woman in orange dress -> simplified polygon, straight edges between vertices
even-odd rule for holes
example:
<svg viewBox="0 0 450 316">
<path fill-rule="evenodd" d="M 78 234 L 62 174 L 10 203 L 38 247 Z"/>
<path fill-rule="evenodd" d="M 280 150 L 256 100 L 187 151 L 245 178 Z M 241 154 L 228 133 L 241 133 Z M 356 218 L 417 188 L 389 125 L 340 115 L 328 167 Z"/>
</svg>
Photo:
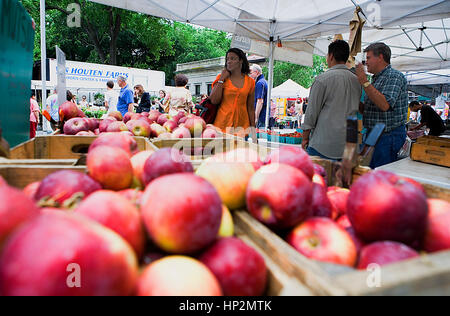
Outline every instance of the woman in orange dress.
<svg viewBox="0 0 450 316">
<path fill-rule="evenodd" d="M 254 141 L 256 139 L 254 98 L 255 92 L 255 81 L 249 77 L 250 70 L 249 63 L 245 54 L 241 49 L 233 48 L 226 53 L 226 63 L 222 73 L 218 76 L 213 84 L 213 89 L 210 97 L 211 103 L 219 105 L 217 114 L 214 125 L 226 133 L 237 135 L 242 137 L 251 134 Z"/>
</svg>

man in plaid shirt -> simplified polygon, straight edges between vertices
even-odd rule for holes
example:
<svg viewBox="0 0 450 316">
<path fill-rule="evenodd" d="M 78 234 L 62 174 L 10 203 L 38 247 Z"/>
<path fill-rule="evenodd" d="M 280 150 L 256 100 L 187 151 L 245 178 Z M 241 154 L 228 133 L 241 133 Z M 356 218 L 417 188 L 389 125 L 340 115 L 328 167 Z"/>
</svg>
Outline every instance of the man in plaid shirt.
<svg viewBox="0 0 450 316">
<path fill-rule="evenodd" d="M 383 43 L 375 43 L 366 48 L 367 58 L 366 64 L 369 72 L 374 74 L 372 84 L 368 80 L 363 65 L 359 64 L 356 69 L 357 76 L 366 93 L 364 104 L 361 104 L 360 110 L 363 115 L 363 124 L 369 131 L 378 123 L 384 123 L 386 127 L 385 131 L 377 143 L 370 166 L 372 168 L 376 168 L 380 166 L 397 161 L 397 154 L 402 147 L 406 139 L 406 127 L 408 108 L 408 102 L 407 81 L 404 75 L 400 72 L 392 68 L 390 64 L 391 55 L 391 51 L 389 47 Z"/>
</svg>

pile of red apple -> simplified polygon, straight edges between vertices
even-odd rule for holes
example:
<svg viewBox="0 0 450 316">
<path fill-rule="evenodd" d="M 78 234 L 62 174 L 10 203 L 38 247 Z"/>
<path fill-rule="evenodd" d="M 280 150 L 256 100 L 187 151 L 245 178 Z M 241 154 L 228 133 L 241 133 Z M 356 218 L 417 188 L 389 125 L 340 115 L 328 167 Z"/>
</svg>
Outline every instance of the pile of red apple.
<svg viewBox="0 0 450 316">
<path fill-rule="evenodd" d="M 273 151 L 262 161 L 256 152 L 245 150 L 219 155 L 206 160 L 197 170 L 197 174 L 205 178 L 215 186 L 225 204 L 231 209 L 246 208 L 255 218 L 286 238 L 287 242 L 303 255 L 312 259 L 364 269 L 372 263 L 383 265 L 419 256 L 419 252 L 433 252 L 450 249 L 450 203 L 441 200 L 427 199 L 424 189 L 417 182 L 382 171 L 374 171 L 363 176 L 354 183 L 350 190 L 334 187 L 327 188 L 325 169 L 313 163 L 307 154 L 299 147 L 284 147 Z"/>
<path fill-rule="evenodd" d="M 244 296 L 265 294 L 267 270 L 263 256 L 234 236 L 234 228 L 231 215 L 214 186 L 203 178 L 195 174 L 190 159 L 177 150 L 168 148 L 154 152 L 150 151 L 138 152 L 135 138 L 124 133 L 103 133 L 90 146 L 87 161 L 87 174 L 73 171 L 59 171 L 48 176 L 39 182 L 31 184 L 22 191 L 10 187 L 0 176 L 0 296 L 21 295 L 139 295 L 210 296 L 219 295 Z"/>
<path fill-rule="evenodd" d="M 63 131 L 65 135 L 88 136 L 93 136 L 108 132 L 128 132 L 135 136 L 164 139 L 200 138 L 218 138 L 222 131 L 212 125 L 207 125 L 203 119 L 197 116 L 180 111 L 174 117 L 167 114 L 162 114 L 158 111 L 153 110 L 149 112 L 139 113 L 126 113 L 124 117 L 120 112 L 112 112 L 103 120 L 91 118 L 79 117 L 74 117 L 71 115 L 63 115 L 64 118 L 69 117 L 71 118 L 64 121 Z M 61 113 L 65 113 L 67 107 L 71 107 L 69 104 L 60 108 Z"/>
</svg>

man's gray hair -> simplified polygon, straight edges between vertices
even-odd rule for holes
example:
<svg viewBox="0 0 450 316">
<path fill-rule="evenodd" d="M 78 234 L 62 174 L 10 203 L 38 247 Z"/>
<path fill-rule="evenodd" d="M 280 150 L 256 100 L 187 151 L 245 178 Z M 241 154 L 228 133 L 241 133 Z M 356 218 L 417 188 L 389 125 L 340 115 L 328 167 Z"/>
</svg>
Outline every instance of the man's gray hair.
<svg viewBox="0 0 450 316">
<path fill-rule="evenodd" d="M 391 63 L 391 59 L 392 53 L 390 48 L 384 43 L 378 42 L 380 43 L 374 43 L 368 46 L 364 51 L 366 53 L 370 51 L 374 54 L 373 55 L 378 57 L 379 55 L 383 55 L 383 59 L 384 59 L 386 63 L 390 64 Z"/>
<path fill-rule="evenodd" d="M 118 76 L 117 78 L 118 82 L 119 80 L 122 81 L 126 82 L 128 80 L 123 76 Z"/>
<path fill-rule="evenodd" d="M 251 67 L 254 71 L 255 70 L 260 74 L 262 74 L 262 70 L 261 66 L 260 66 L 257 64 L 252 64 Z"/>
</svg>

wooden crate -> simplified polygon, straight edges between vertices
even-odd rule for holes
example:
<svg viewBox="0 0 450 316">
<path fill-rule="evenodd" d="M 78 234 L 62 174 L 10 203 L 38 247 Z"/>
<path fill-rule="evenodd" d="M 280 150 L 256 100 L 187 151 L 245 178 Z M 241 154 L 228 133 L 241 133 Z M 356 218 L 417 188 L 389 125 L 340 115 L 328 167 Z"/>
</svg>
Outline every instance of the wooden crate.
<svg viewBox="0 0 450 316">
<path fill-rule="evenodd" d="M 343 266 L 311 260 L 302 255 L 279 236 L 254 218 L 246 211 L 238 211 L 233 214 L 237 235 L 244 235 L 248 237 L 290 276 L 296 278 L 311 290 L 314 295 L 450 295 L 450 251 L 424 255 L 419 258 L 400 262 L 382 267 L 381 272 L 381 287 L 369 287 L 367 284 L 372 272 L 362 271 Z M 430 185 L 422 184 L 429 198 L 438 198 L 450 201 L 450 190 Z M 332 184 L 335 179 L 336 164 L 330 161 L 313 158 L 314 162 L 323 166 L 329 174 L 328 182 Z M 372 170 L 368 168 L 359 167 L 354 170 L 353 177 L 353 182 L 366 173 Z"/>
<path fill-rule="evenodd" d="M 446 138 L 440 137 L 425 136 L 418 139 L 417 142 L 412 145 L 411 154 L 411 159 L 417 161 L 433 164 L 441 166 L 450 167 L 450 139 Z"/>
<path fill-rule="evenodd" d="M 51 136 L 39 136 L 31 140 L 21 144 L 11 149 L 9 158 L 14 160 L 19 159 L 78 159 L 87 153 L 89 146 L 98 136 L 77 136 L 55 135 Z M 156 148 L 147 138 L 141 137 L 135 137 L 138 147 L 140 151 L 147 150 L 156 150 Z"/>
<path fill-rule="evenodd" d="M 14 164 L 2 165 L 0 163 L 0 175 L 6 180 L 8 184 L 17 188 L 22 189 L 28 185 L 34 182 L 43 180 L 47 176 L 55 172 L 63 170 L 69 170 L 81 172 L 86 172 L 86 166 L 62 165 L 51 165 L 53 164 L 41 165 L 20 164 L 12 165 Z"/>
</svg>

